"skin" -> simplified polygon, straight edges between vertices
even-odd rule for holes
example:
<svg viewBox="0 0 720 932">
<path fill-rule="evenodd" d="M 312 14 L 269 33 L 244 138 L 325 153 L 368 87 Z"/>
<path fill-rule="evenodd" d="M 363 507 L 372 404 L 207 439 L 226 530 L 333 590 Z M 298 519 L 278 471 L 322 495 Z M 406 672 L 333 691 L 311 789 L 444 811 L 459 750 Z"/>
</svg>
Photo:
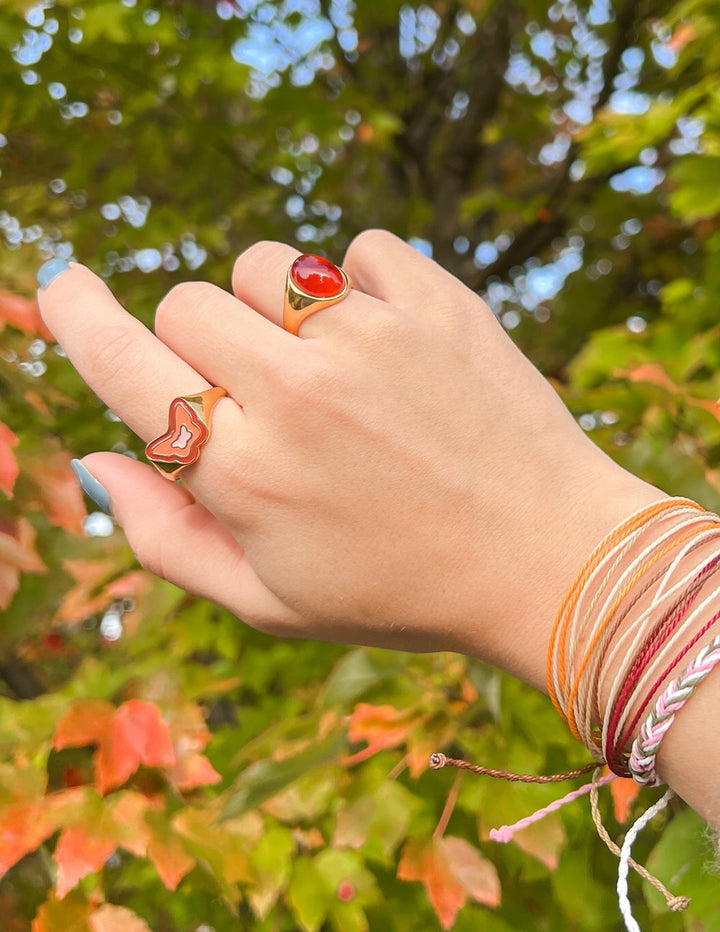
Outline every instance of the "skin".
<svg viewBox="0 0 720 932">
<path fill-rule="evenodd" d="M 666 495 L 620 468 L 585 436 L 546 380 L 517 349 L 482 300 L 434 262 L 388 232 L 370 229 L 353 240 L 342 263 L 355 288 L 345 300 L 306 319 L 296 337 L 281 329 L 286 272 L 298 252 L 284 243 L 258 242 L 239 256 L 233 273 L 232 294 L 207 283 L 186 283 L 171 290 L 157 309 L 153 334 L 122 308 L 98 276 L 76 264 L 38 295 L 43 318 L 90 388 L 146 442 L 164 433 L 171 399 L 222 384 L 230 394 L 215 407 L 212 437 L 198 462 L 182 472 L 182 485 L 166 481 L 153 466 L 111 453 L 93 453 L 82 462 L 110 493 L 113 511 L 141 565 L 181 587 L 223 605 L 252 626 L 270 633 L 420 651 L 451 650 L 482 658 L 544 690 L 547 643 L 558 605 L 590 551 L 604 535 L 632 512 Z M 691 724 L 706 703 L 700 691 L 668 740 L 660 762 L 673 786 L 704 814 L 706 793 L 681 760 L 692 746 Z"/>
</svg>

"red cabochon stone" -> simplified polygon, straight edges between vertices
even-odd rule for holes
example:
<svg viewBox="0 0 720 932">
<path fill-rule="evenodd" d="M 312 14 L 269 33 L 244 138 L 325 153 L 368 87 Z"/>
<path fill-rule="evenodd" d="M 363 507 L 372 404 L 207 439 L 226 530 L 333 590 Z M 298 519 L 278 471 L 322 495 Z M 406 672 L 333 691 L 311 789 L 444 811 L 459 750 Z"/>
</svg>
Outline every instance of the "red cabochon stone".
<svg viewBox="0 0 720 932">
<path fill-rule="evenodd" d="M 335 264 L 320 256 L 309 254 L 303 254 L 294 261 L 290 270 L 290 278 L 294 285 L 303 292 L 314 297 L 325 299 L 335 297 L 344 291 L 345 280 L 340 270 Z"/>
</svg>

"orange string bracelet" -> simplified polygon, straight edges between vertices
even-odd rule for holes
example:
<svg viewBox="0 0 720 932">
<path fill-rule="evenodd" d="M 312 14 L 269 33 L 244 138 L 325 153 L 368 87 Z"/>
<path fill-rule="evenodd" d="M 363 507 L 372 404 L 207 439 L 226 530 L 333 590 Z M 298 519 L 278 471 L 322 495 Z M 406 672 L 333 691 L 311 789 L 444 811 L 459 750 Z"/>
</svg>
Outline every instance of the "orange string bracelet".
<svg viewBox="0 0 720 932">
<path fill-rule="evenodd" d="M 570 618 L 588 578 L 607 554 L 620 542 L 657 515 L 677 506 L 681 503 L 702 510 L 701 506 L 688 499 L 673 498 L 661 501 L 645 507 L 627 519 L 607 535 L 592 552 L 581 569 L 560 606 L 550 637 L 547 668 L 547 682 L 549 695 L 559 714 L 565 718 L 559 702 L 553 679 L 553 657 L 556 639 L 560 638 L 559 650 L 560 656 L 558 673 L 561 689 L 565 688 L 566 674 L 565 661 L 567 630 Z"/>
<path fill-rule="evenodd" d="M 670 541 L 651 557 L 631 576 L 596 629 L 585 651 L 584 657 L 576 674 L 567 699 L 566 715 L 569 727 L 576 739 L 581 740 L 574 711 L 574 703 L 582 678 L 604 630 L 607 626 L 618 608 L 626 597 L 636 585 L 659 560 L 676 549 L 678 545 L 695 536 L 703 530 L 713 528 L 715 523 L 705 523 Z"/>
</svg>

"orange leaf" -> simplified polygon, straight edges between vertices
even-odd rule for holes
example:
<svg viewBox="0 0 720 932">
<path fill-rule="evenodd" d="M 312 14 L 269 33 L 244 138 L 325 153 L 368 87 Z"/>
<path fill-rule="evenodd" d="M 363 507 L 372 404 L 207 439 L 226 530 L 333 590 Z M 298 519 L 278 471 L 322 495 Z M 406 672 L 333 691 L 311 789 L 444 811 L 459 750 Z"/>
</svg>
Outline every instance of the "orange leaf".
<svg viewBox="0 0 720 932">
<path fill-rule="evenodd" d="M 162 719 L 157 705 L 140 700 L 130 700 L 119 707 L 114 715 L 111 728 L 101 742 L 96 760 L 97 785 L 101 793 L 122 785 L 137 769 L 141 764 L 158 767 L 173 766 L 176 761 L 168 725 Z"/>
<path fill-rule="evenodd" d="M 622 779 L 613 780 L 610 785 L 610 789 L 613 800 L 615 817 L 618 822 L 622 824 L 628 820 L 632 803 L 638 795 L 641 788 L 632 778 Z"/>
<path fill-rule="evenodd" d="M 68 827 L 62 832 L 53 856 L 59 867 L 56 888 L 58 897 L 62 899 L 71 890 L 75 887 L 82 878 L 101 869 L 107 860 L 117 847 L 115 843 L 100 838 L 80 827 Z"/>
<path fill-rule="evenodd" d="M 382 750 L 402 744 L 410 731 L 419 720 L 411 718 L 413 711 L 397 710 L 390 705 L 376 706 L 360 703 L 355 708 L 350 718 L 348 733 L 350 741 L 354 743 L 367 742 L 367 748 L 345 759 L 345 764 L 350 766 L 368 758 Z"/>
<path fill-rule="evenodd" d="M 189 856 L 181 839 L 168 831 L 162 835 L 157 832 L 152 832 L 146 855 L 153 863 L 164 885 L 171 890 L 175 890 L 181 880 L 195 865 L 195 861 Z"/>
<path fill-rule="evenodd" d="M 0 488 L 9 498 L 13 498 L 13 490 L 14 484 L 19 472 L 19 468 L 11 449 L 16 446 L 19 442 L 18 438 L 4 423 L 0 422 Z"/>
<path fill-rule="evenodd" d="M 76 580 L 77 585 L 73 586 L 65 595 L 54 619 L 55 623 L 69 623 L 82 621 L 90 615 L 104 610 L 113 600 L 104 585 L 117 571 L 117 562 L 109 559 L 88 560 L 75 559 L 63 561 L 63 569 Z"/>
<path fill-rule="evenodd" d="M 181 791 L 189 791 L 204 786 L 214 785 L 222 782 L 222 777 L 214 768 L 210 762 L 205 756 L 198 753 L 178 757 L 176 765 L 170 772 L 171 779 Z"/>
<path fill-rule="evenodd" d="M 129 700 L 115 710 L 110 704 L 99 700 L 84 700 L 76 703 L 60 721 L 53 743 L 54 749 L 92 744 L 99 745 L 95 761 L 97 786 L 102 794 L 125 783 L 141 764 L 152 767 L 173 767 L 176 761 L 169 729 L 156 705 L 140 700 Z"/>
<path fill-rule="evenodd" d="M 10 805 L 0 811 L 0 877 L 27 854 L 33 851 L 55 831 L 56 825 L 50 814 L 43 806 L 41 802 L 19 803 Z"/>
<path fill-rule="evenodd" d="M 182 791 L 190 791 L 202 786 L 213 785 L 221 782 L 222 777 L 212 766 L 208 759 L 200 753 L 211 740 L 211 735 L 207 727 L 201 708 L 194 702 L 175 707 L 170 714 L 170 731 L 177 760 L 175 766 L 170 769 L 168 774 L 173 783 Z"/>
<path fill-rule="evenodd" d="M 150 928 L 137 914 L 126 908 L 106 903 L 99 907 L 89 918 L 89 925 L 92 932 L 153 932 Z"/>
<path fill-rule="evenodd" d="M 26 518 L 21 518 L 16 522 L 10 522 L 0 519 L 0 609 L 7 609 L 19 586 L 20 572 L 37 573 L 45 573 L 47 569 L 35 550 L 35 530 Z"/>
<path fill-rule="evenodd" d="M 667 45 L 674 51 L 679 54 L 685 47 L 697 37 L 697 30 L 692 24 L 681 24 L 676 28 Z"/>
<path fill-rule="evenodd" d="M 53 741 L 53 749 L 60 750 L 69 747 L 76 747 L 99 743 L 106 735 L 110 727 L 111 721 L 115 713 L 114 707 L 108 701 L 88 699 L 75 702 L 70 709 L 59 721 Z"/>
<path fill-rule="evenodd" d="M 501 891 L 500 882 L 496 869 L 491 861 L 482 856 L 478 849 L 465 840 L 457 837 L 447 836 L 435 841 L 436 848 L 440 848 L 454 877 L 461 883 L 469 895 L 476 901 L 490 907 L 497 907 L 501 900 Z"/>
<path fill-rule="evenodd" d="M 39 413 L 48 419 L 50 419 L 52 415 L 47 403 L 43 397 L 37 392 L 33 390 L 27 390 L 24 395 L 26 401 Z"/>
<path fill-rule="evenodd" d="M 0 332 L 7 322 L 29 336 L 39 336 L 50 342 L 54 342 L 54 337 L 42 320 L 36 301 L 24 298 L 6 291 L 0 291 Z"/>
<path fill-rule="evenodd" d="M 38 496 L 31 504 L 44 512 L 52 523 L 82 537 L 82 525 L 87 513 L 83 501 L 81 489 L 75 478 L 70 465 L 71 455 L 63 450 L 45 451 L 42 457 L 23 457 L 24 471 L 34 479 Z"/>
<path fill-rule="evenodd" d="M 647 363 L 630 370 L 620 370 L 615 373 L 617 376 L 624 377 L 633 382 L 644 382 L 656 385 L 671 393 L 675 394 L 679 392 L 679 388 L 659 363 Z"/>
<path fill-rule="evenodd" d="M 424 841 L 412 840 L 405 845 L 397 874 L 399 879 L 421 881 L 444 929 L 449 929 L 453 926 L 458 912 L 464 905 L 468 896 L 480 903 L 490 907 L 498 906 L 501 899 L 500 881 L 494 865 L 480 854 L 478 850 L 468 842 L 459 838 L 449 836 Z"/>
<path fill-rule="evenodd" d="M 561 818 L 555 814 L 550 814 L 542 820 L 514 833 L 513 842 L 522 850 L 536 858 L 550 870 L 554 870 L 558 868 L 560 854 L 565 846 L 567 838 Z"/>
<path fill-rule="evenodd" d="M 465 905 L 467 894 L 465 887 L 452 873 L 441 848 L 437 844 L 435 839 L 425 843 L 412 840 L 405 846 L 397 873 L 398 879 L 422 882 L 425 887 L 427 894 L 443 928 L 447 930 L 452 927 L 459 911 Z"/>
</svg>

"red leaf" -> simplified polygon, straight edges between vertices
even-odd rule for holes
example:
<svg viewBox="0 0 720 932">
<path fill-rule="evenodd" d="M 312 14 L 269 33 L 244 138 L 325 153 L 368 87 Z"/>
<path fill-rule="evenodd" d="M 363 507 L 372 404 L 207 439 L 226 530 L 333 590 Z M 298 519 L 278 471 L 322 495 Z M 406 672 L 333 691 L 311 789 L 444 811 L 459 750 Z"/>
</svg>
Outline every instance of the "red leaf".
<svg viewBox="0 0 720 932">
<path fill-rule="evenodd" d="M 641 788 L 639 784 L 629 777 L 628 779 L 615 779 L 610 785 L 610 789 L 614 805 L 614 812 L 616 820 L 620 823 L 624 823 L 628 820 L 632 804 L 638 795 Z"/>
<path fill-rule="evenodd" d="M 0 332 L 7 322 L 29 336 L 39 336 L 50 342 L 54 342 L 54 337 L 42 320 L 36 301 L 27 299 L 5 291 L 0 291 Z"/>
<path fill-rule="evenodd" d="M 478 850 L 468 842 L 460 838 L 446 837 L 423 841 L 411 840 L 404 848 L 397 874 L 399 879 L 422 882 L 443 928 L 447 930 L 453 926 L 458 913 L 469 897 L 492 908 L 499 905 L 501 896 L 500 882 L 494 865 L 482 856 Z"/>
<path fill-rule="evenodd" d="M 117 847 L 113 841 L 104 840 L 80 827 L 69 827 L 62 832 L 53 856 L 59 867 L 56 888 L 57 896 L 62 899 L 84 877 L 101 869 L 107 860 Z"/>
<path fill-rule="evenodd" d="M 91 932 L 153 932 L 150 928 L 137 914 L 126 908 L 106 903 L 90 915 L 89 922 Z"/>
<path fill-rule="evenodd" d="M 19 442 L 18 438 L 4 423 L 0 422 L 0 488 L 9 498 L 13 498 L 13 489 L 15 481 L 19 473 L 19 468 L 11 449 L 16 446 Z"/>
</svg>

